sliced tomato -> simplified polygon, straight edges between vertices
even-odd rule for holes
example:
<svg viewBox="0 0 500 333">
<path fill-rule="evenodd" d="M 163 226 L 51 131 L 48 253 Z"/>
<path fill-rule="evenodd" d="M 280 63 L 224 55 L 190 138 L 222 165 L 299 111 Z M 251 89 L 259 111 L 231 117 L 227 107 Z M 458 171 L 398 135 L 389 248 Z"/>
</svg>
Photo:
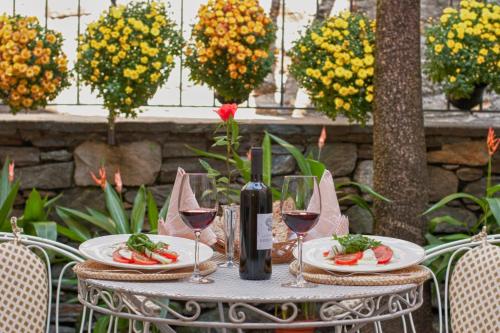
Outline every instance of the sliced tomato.
<svg viewBox="0 0 500 333">
<path fill-rule="evenodd" d="M 175 261 L 177 260 L 179 256 L 177 252 L 171 251 L 163 251 L 160 253 L 159 254 L 168 259 Z"/>
<path fill-rule="evenodd" d="M 359 252 L 348 254 L 339 254 L 334 257 L 335 263 L 335 264 L 340 265 L 355 265 L 363 256 L 363 252 Z"/>
<path fill-rule="evenodd" d="M 124 257 L 119 254 L 119 250 L 115 250 L 113 253 L 112 257 L 115 262 L 124 263 L 131 263 L 134 261 L 129 259 L 128 259 Z"/>
<path fill-rule="evenodd" d="M 378 264 L 387 264 L 391 260 L 393 256 L 393 252 L 391 248 L 387 246 L 383 245 L 380 245 L 372 249 L 378 262 Z"/>
<path fill-rule="evenodd" d="M 329 250 L 325 250 L 324 252 L 323 250 L 323 256 L 325 257 L 329 257 L 327 256 L 331 253 L 330 252 Z"/>
<path fill-rule="evenodd" d="M 133 263 L 141 265 L 152 265 L 159 264 L 159 262 L 155 260 L 143 255 L 136 252 L 133 252 L 132 256 L 133 262 Z"/>
</svg>

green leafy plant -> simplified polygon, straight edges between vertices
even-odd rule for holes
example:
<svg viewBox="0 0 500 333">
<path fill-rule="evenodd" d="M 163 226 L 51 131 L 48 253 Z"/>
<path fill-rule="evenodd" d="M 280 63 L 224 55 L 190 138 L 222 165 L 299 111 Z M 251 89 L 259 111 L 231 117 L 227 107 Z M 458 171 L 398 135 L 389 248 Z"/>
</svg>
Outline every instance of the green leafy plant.
<svg viewBox="0 0 500 333">
<path fill-rule="evenodd" d="M 349 121 L 354 121 L 363 124 L 369 119 L 372 107 L 373 95 L 375 24 L 362 14 L 345 11 L 337 16 L 333 16 L 322 22 L 316 22 L 295 42 L 290 54 L 292 60 L 290 71 L 297 79 L 300 85 L 306 89 L 312 102 L 317 109 L 333 119 L 340 115 L 347 117 Z"/>
<path fill-rule="evenodd" d="M 297 147 L 275 135 L 266 132 L 262 141 L 263 155 L 263 179 L 265 184 L 271 188 L 274 200 L 279 200 L 281 190 L 272 186 L 272 143 L 273 141 L 281 146 L 289 152 L 295 159 L 302 175 L 310 175 L 315 176 L 320 180 L 326 168 L 322 162 L 313 158 L 312 154 L 305 156 Z M 361 195 L 350 193 L 344 193 L 343 189 L 350 187 L 354 187 L 358 189 L 363 193 L 380 200 L 390 201 L 367 185 L 351 181 L 336 184 L 336 191 L 340 194 L 339 203 L 346 202 L 351 202 L 372 213 L 370 204 Z M 235 168 L 236 172 L 232 177 L 241 176 L 244 182 L 250 181 L 250 165 L 246 157 L 240 157 L 235 150 L 232 151 L 232 158 L 219 154 L 208 152 L 188 146 L 189 148 L 200 156 L 205 158 L 227 162 L 231 166 Z M 200 163 L 208 172 L 220 178 L 221 173 L 204 160 L 200 160 Z M 233 188 L 230 189 L 232 195 L 239 198 L 239 189 Z"/>
<path fill-rule="evenodd" d="M 19 180 L 14 180 L 14 163 L 10 161 L 10 159 L 6 157 L 0 176 L 0 231 L 10 231 L 10 225 L 9 218 L 17 195 L 19 190 Z"/>
<path fill-rule="evenodd" d="M 54 205 L 62 195 L 61 194 L 49 200 L 48 196 L 42 197 L 36 189 L 32 189 L 25 204 L 23 215 L 18 220 L 18 225 L 23 228 L 26 234 L 44 238 L 56 241 L 58 236 L 57 223 L 53 221 L 49 217 Z"/>
<path fill-rule="evenodd" d="M 490 84 L 490 88 L 498 93 L 500 92 L 500 76 L 498 72 L 500 57 L 500 48 L 498 42 L 498 25 L 500 21 L 498 14 L 500 6 L 497 4 L 466 0 L 460 2 L 460 9 L 450 8 L 445 8 L 439 21 L 430 21 L 431 25 L 425 30 L 426 42 L 426 57 L 425 72 L 433 82 L 441 84 L 447 96 L 453 99 L 469 98 L 477 86 Z"/>
<path fill-rule="evenodd" d="M 60 225 L 57 226 L 58 232 L 70 239 L 78 242 L 82 242 L 92 237 L 91 232 L 87 225 L 87 223 L 108 234 L 119 234 L 138 233 L 143 231 L 144 221 L 147 212 L 148 219 L 151 228 L 151 232 L 156 232 L 158 227 L 157 223 L 160 218 L 165 219 L 168 211 L 168 199 L 159 211 L 152 194 L 144 185 L 140 187 L 134 200 L 130 214 L 128 214 L 124 207 L 124 203 L 121 197 L 121 184 L 116 187 L 120 190 L 115 190 L 106 180 L 105 168 L 100 168 L 100 178 L 94 177 L 103 190 L 105 195 L 105 200 L 106 212 L 102 212 L 91 208 L 86 208 L 86 212 L 82 212 L 74 209 L 58 206 L 56 212 L 66 226 Z M 115 182 L 118 177 L 115 173 Z"/>
<path fill-rule="evenodd" d="M 234 103 L 239 104 L 246 100 L 253 89 L 262 83 L 267 74 L 271 72 L 274 59 L 274 53 L 268 51 L 275 38 L 275 27 L 271 20 L 266 14 L 264 9 L 257 0 L 214 0 L 200 6 L 197 17 L 198 21 L 193 27 L 191 38 L 186 51 L 186 64 L 190 69 L 190 78 L 194 83 L 205 84 L 214 89 L 217 97 L 221 103 Z"/>
<path fill-rule="evenodd" d="M 500 232 L 500 197 L 497 197 L 497 193 L 500 192 L 500 184 L 491 184 L 492 162 L 493 156 L 497 150 L 500 144 L 500 139 L 495 137 L 494 131 L 491 127 L 488 132 L 487 145 L 489 158 L 486 182 L 486 188 L 484 196 L 480 197 L 467 193 L 462 192 L 451 194 L 445 197 L 425 211 L 423 215 L 438 211 L 449 203 L 456 200 L 469 200 L 479 207 L 481 214 L 476 224 L 469 228 L 465 222 L 456 219 L 448 215 L 438 216 L 431 219 L 428 223 L 427 232 L 425 236 L 428 243 L 427 248 L 435 247 L 446 243 L 469 238 L 477 233 L 485 226 L 488 233 L 496 233 Z M 451 254 L 441 256 L 437 257 L 426 264 L 432 268 L 439 278 L 442 278 L 447 266 Z M 466 228 L 467 232 L 463 232 L 441 235 L 436 231 L 439 224 L 447 224 Z"/>
</svg>

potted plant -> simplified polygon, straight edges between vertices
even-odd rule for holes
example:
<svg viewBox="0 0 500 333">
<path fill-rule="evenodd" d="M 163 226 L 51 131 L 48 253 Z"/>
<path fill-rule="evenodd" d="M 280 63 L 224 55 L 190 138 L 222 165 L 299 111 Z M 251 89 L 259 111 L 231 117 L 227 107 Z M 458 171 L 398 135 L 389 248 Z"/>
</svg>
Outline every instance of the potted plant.
<svg viewBox="0 0 500 333">
<path fill-rule="evenodd" d="M 196 83 L 206 84 L 215 91 L 216 96 L 221 104 L 239 104 L 247 100 L 250 93 L 257 86 L 262 83 L 267 74 L 271 72 L 271 68 L 274 61 L 274 55 L 268 51 L 275 37 L 275 28 L 271 20 L 265 13 L 257 0 L 215 0 L 201 6 L 198 12 L 198 22 L 194 25 L 190 42 L 186 51 L 186 65 L 191 69 L 190 78 Z"/>
<path fill-rule="evenodd" d="M 108 141 L 111 145 L 115 144 L 115 118 L 121 114 L 127 117 L 136 117 L 140 106 L 146 105 L 148 101 L 167 80 L 174 65 L 174 57 L 181 54 L 183 42 L 181 34 L 176 27 L 174 21 L 170 19 L 163 3 L 158 1 L 140 1 L 118 6 L 110 6 L 108 10 L 103 13 L 97 21 L 89 24 L 87 30 L 80 38 L 76 68 L 81 77 L 82 81 L 91 87 L 92 91 L 97 91 L 99 97 L 103 97 L 105 108 L 109 111 L 108 122 L 109 126 Z"/>
<path fill-rule="evenodd" d="M 316 108 L 334 120 L 338 115 L 343 115 L 352 121 L 364 124 L 369 117 L 373 96 L 374 56 L 374 36 L 375 24 L 363 15 L 346 11 L 339 15 L 313 25 L 295 42 L 290 54 L 292 61 L 290 71 L 297 79 L 300 85 L 308 91 L 310 99 Z"/>
<path fill-rule="evenodd" d="M 12 16 L 0 15 L 0 99 L 10 107 L 11 112 L 15 113 L 22 109 L 33 110 L 44 107 L 59 94 L 61 90 L 69 85 L 67 63 L 67 58 L 62 49 L 63 38 L 61 34 L 41 26 L 36 17 L 25 17 L 18 15 Z"/>
<path fill-rule="evenodd" d="M 496 4 L 487 4 L 483 2 L 466 0 L 460 2 L 460 9 L 445 8 L 442 15 L 438 21 L 430 20 L 430 26 L 425 30 L 426 42 L 426 56 L 425 71 L 431 81 L 441 85 L 450 103 L 460 109 L 469 110 L 482 102 L 483 93 L 486 87 L 498 93 L 500 92 L 500 77 L 498 73 L 500 64 L 500 48 L 498 42 L 498 30 L 500 6 Z"/>
</svg>

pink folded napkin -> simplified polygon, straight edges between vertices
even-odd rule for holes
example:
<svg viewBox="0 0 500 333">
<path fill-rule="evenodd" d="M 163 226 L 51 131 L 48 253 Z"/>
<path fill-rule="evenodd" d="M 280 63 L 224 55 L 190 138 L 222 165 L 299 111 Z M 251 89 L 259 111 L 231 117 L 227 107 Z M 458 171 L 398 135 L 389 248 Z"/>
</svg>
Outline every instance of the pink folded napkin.
<svg viewBox="0 0 500 333">
<path fill-rule="evenodd" d="M 158 234 L 194 239 L 194 233 L 182 220 L 178 212 L 178 199 L 182 181 L 182 176 L 186 173 L 182 168 L 178 168 L 177 174 L 171 194 L 168 213 L 165 221 L 162 220 L 158 221 Z M 216 236 L 210 226 L 201 232 L 201 241 L 206 244 L 211 245 L 215 244 L 217 240 Z M 191 196 L 186 197 L 187 202 L 185 206 L 190 207 L 194 209 L 199 208 L 198 204 L 196 201 L 194 194 Z M 185 186 L 189 186 L 189 184 L 185 182 Z"/>
<path fill-rule="evenodd" d="M 340 210 L 332 175 L 329 170 L 325 170 L 319 184 L 321 199 L 321 213 L 317 225 L 310 231 L 306 234 L 305 241 L 309 240 L 334 235 L 344 235 L 348 233 L 348 228 L 349 226 L 348 219 L 342 216 Z"/>
</svg>

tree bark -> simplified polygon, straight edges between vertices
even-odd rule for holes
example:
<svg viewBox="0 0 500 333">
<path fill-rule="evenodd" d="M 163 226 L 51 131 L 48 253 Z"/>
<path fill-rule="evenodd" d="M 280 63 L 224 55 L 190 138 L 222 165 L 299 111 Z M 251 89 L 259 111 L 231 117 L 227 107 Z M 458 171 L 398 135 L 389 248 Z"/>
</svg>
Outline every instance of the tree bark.
<svg viewBox="0 0 500 333">
<path fill-rule="evenodd" d="M 425 209 L 428 200 L 425 134 L 422 107 L 422 86 L 420 48 L 420 0 L 378 0 L 376 14 L 377 24 L 376 37 L 375 90 L 373 135 L 374 165 L 374 186 L 376 191 L 389 198 L 392 202 L 375 201 L 374 208 L 376 234 L 396 237 L 423 244 L 425 224 L 421 214 Z M 414 319 L 419 332 L 431 332 L 432 317 L 428 306 L 414 315 Z M 384 332 L 402 332 L 401 320 L 384 323 Z"/>
</svg>

